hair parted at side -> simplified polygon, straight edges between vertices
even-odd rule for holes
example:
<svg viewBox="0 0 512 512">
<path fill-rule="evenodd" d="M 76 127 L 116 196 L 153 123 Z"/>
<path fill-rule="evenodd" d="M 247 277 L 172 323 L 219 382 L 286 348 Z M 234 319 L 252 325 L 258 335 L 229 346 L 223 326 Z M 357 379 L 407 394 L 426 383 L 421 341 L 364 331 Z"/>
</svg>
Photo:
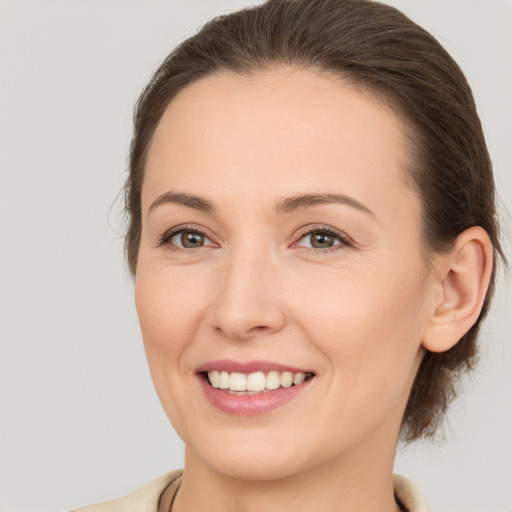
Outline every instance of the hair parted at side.
<svg viewBox="0 0 512 512">
<path fill-rule="evenodd" d="M 125 197 L 128 222 L 125 248 L 131 273 L 135 276 L 141 229 L 141 194 L 146 156 L 156 127 L 168 104 L 180 90 L 200 78 L 219 72 L 253 73 L 280 65 L 291 65 L 325 72 L 379 95 L 405 120 L 410 130 L 412 165 L 408 173 L 408 180 L 420 196 L 422 203 L 422 234 L 427 255 L 447 250 L 459 233 L 472 226 L 480 226 L 486 230 L 493 244 L 495 262 L 500 255 L 504 259 L 499 240 L 492 166 L 470 88 L 461 70 L 436 39 L 395 8 L 369 0 L 270 0 L 260 5 L 218 17 L 207 23 L 199 32 L 182 43 L 166 58 L 142 93 L 136 105 Z M 479 327 L 488 310 L 494 286 L 495 270 L 479 320 L 453 348 L 443 353 L 426 352 L 416 377 L 403 418 L 402 436 L 406 441 L 433 436 L 456 392 L 456 386 L 460 373 L 473 367 L 477 357 L 476 340 Z"/>
</svg>

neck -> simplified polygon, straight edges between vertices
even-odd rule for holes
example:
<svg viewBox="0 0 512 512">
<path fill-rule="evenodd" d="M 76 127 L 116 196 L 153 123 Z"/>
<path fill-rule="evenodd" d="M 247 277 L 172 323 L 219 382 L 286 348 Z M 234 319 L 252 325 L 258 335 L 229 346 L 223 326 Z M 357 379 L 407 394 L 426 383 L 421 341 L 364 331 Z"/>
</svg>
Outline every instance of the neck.
<svg viewBox="0 0 512 512">
<path fill-rule="evenodd" d="M 356 510 L 378 510 L 382 512 L 399 512 L 400 509 L 394 499 L 392 483 L 392 472 L 395 448 L 383 453 L 382 446 L 391 446 L 380 439 L 374 444 L 331 460 L 320 467 L 312 467 L 283 478 L 268 480 L 249 480 L 219 473 L 205 463 L 190 450 L 186 448 L 185 467 L 181 487 L 173 506 L 173 512 L 189 512 L 206 509 L 210 512 L 296 512 L 318 510 L 325 512 L 352 512 Z"/>
</svg>

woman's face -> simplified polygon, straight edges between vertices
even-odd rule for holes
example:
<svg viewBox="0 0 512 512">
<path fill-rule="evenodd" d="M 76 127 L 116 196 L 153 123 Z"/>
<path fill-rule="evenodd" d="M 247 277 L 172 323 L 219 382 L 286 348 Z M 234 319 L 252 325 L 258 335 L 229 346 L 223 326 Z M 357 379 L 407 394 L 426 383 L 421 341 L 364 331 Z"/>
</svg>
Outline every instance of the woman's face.
<svg viewBox="0 0 512 512">
<path fill-rule="evenodd" d="M 377 458 L 384 452 L 392 457 L 407 397 L 422 354 L 421 344 L 431 308 L 431 280 L 420 249 L 420 201 L 403 178 L 408 163 L 401 120 L 379 101 L 338 80 L 311 71 L 283 68 L 246 76 L 224 73 L 202 79 L 182 90 L 165 111 L 150 146 L 142 195 L 142 231 L 136 278 L 136 304 L 153 381 L 167 415 L 186 444 L 187 458 L 223 474 L 254 479 L 276 478 L 343 461 Z"/>
</svg>

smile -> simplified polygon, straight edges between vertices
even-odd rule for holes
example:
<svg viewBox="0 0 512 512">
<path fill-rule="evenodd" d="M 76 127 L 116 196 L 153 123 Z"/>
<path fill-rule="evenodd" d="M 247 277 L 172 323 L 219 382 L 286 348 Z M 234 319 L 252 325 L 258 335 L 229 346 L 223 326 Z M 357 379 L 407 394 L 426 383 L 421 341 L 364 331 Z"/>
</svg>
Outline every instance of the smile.
<svg viewBox="0 0 512 512">
<path fill-rule="evenodd" d="M 257 361 L 242 363 L 226 360 L 207 363 L 196 369 L 196 373 L 202 392 L 209 403 L 222 412 L 232 415 L 252 416 L 259 415 L 275 410 L 305 393 L 314 379 L 315 373 L 307 370 L 271 362 Z"/>
<path fill-rule="evenodd" d="M 287 388 L 300 385 L 306 380 L 312 377 L 312 373 L 299 372 L 295 373 L 288 371 L 269 371 L 266 375 L 263 371 L 259 371 L 248 374 L 237 372 L 220 371 L 214 370 L 207 372 L 208 380 L 212 387 L 218 389 L 226 391 L 232 394 L 241 394 L 248 395 L 276 390 L 280 388 Z"/>
</svg>

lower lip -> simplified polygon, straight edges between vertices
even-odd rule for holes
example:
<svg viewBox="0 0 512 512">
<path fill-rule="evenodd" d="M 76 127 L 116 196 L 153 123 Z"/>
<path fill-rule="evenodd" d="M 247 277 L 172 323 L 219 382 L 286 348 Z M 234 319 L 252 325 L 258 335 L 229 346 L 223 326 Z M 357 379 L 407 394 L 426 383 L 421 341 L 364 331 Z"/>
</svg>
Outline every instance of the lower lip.
<svg viewBox="0 0 512 512">
<path fill-rule="evenodd" d="M 306 389 L 312 379 L 308 379 L 299 385 L 294 385 L 287 388 L 280 388 L 262 393 L 247 395 L 232 394 L 212 387 L 205 379 L 202 375 L 198 375 L 201 387 L 206 397 L 210 403 L 220 410 L 229 414 L 251 416 L 265 413 L 273 410 L 291 401 Z"/>
</svg>

